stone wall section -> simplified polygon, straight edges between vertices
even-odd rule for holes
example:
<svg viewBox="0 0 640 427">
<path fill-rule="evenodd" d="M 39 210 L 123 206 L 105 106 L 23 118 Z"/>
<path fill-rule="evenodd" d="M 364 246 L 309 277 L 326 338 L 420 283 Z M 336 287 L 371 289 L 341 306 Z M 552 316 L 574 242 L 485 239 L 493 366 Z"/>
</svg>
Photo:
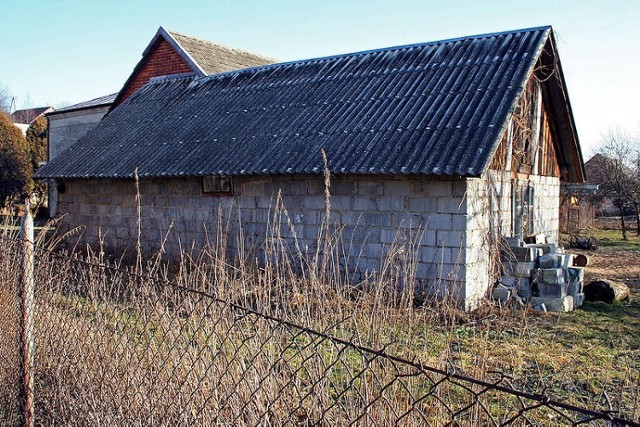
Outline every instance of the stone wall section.
<svg viewBox="0 0 640 427">
<path fill-rule="evenodd" d="M 511 172 L 489 170 L 483 178 L 467 178 L 467 212 L 468 216 L 466 235 L 468 243 L 466 251 L 467 259 L 465 282 L 465 300 L 469 308 L 477 304 L 486 294 L 498 277 L 499 269 L 499 251 L 488 251 L 487 248 L 496 247 L 499 236 L 513 236 L 512 223 L 512 186 L 514 181 Z M 558 242 L 560 180 L 556 177 L 530 175 L 526 181 L 534 188 L 534 232 L 546 234 L 549 242 Z"/>
<path fill-rule="evenodd" d="M 495 243 L 496 223 L 502 235 L 510 235 L 510 181 L 497 172 L 493 180 L 477 178 L 439 179 L 424 177 L 390 177 L 332 176 L 330 190 L 330 223 L 341 239 L 347 258 L 345 262 L 357 281 L 379 268 L 384 260 L 400 265 L 415 259 L 416 286 L 441 295 L 462 299 L 467 310 L 475 307 L 493 283 L 491 245 Z M 244 252 L 261 251 L 275 223 L 281 237 L 294 251 L 294 234 L 301 252 L 313 254 L 317 248 L 318 234 L 325 217 L 325 200 L 323 178 L 317 175 L 292 175 L 288 176 L 234 177 L 232 196 L 210 196 L 201 193 L 201 180 L 196 178 L 144 179 L 140 180 L 142 249 L 149 254 L 156 252 L 163 240 L 165 253 L 170 257 L 176 257 L 180 251 L 216 243 L 219 238 L 226 238 L 232 256 L 238 249 L 238 231 L 242 227 Z M 132 253 L 137 237 L 137 207 L 134 180 L 76 180 L 66 182 L 67 192 L 60 195 L 60 212 L 66 212 L 65 227 L 85 226 L 83 240 L 94 243 L 101 237 L 107 246 Z M 557 239 L 559 183 L 558 178 L 536 177 L 531 181 L 536 188 L 536 227 Z M 286 212 L 275 214 L 279 193 Z M 391 250 L 394 244 L 405 244 L 405 252 L 399 254 Z"/>
<path fill-rule="evenodd" d="M 58 113 L 48 116 L 48 160 L 52 160 L 92 129 L 98 124 L 104 115 L 109 111 L 110 104 L 102 107 L 66 112 Z"/>
<path fill-rule="evenodd" d="M 331 178 L 330 223 L 341 237 L 351 269 L 361 278 L 374 269 L 379 269 L 393 242 L 406 244 L 414 249 L 418 285 L 427 289 L 436 289 L 442 294 L 456 288 L 456 296 L 464 299 L 460 278 L 465 276 L 466 248 L 466 181 L 423 178 L 335 176 Z M 148 253 L 157 251 L 161 241 L 166 240 L 164 250 L 170 256 L 175 256 L 183 249 L 215 242 L 219 223 L 226 232 L 232 251 L 236 251 L 238 226 L 242 226 L 245 250 L 261 247 L 274 220 L 274 210 L 279 192 L 302 251 L 312 253 L 316 249 L 318 233 L 325 216 L 324 178 L 316 175 L 293 175 L 289 176 L 239 177 L 233 178 L 233 196 L 210 196 L 201 194 L 200 178 L 140 179 L 142 248 Z M 133 251 L 137 237 L 137 208 L 134 180 L 72 180 L 66 182 L 66 192 L 59 196 L 60 211 L 68 214 L 63 218 L 67 228 L 76 225 L 84 226 L 83 240 L 94 243 L 101 237 L 106 245 L 118 250 Z M 286 216 L 280 214 L 279 218 L 281 235 L 292 243 L 293 237 Z M 407 262 L 406 251 L 400 262 Z"/>
</svg>

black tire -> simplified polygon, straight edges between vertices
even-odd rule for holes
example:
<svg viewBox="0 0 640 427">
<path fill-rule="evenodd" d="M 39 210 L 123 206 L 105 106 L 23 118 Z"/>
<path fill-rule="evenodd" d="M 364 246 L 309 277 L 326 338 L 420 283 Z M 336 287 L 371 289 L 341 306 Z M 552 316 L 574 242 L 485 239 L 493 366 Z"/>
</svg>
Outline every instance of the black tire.
<svg viewBox="0 0 640 427">
<path fill-rule="evenodd" d="M 571 235 L 570 238 L 570 246 L 573 248 L 577 248 L 578 241 L 578 237 L 575 235 Z"/>
</svg>

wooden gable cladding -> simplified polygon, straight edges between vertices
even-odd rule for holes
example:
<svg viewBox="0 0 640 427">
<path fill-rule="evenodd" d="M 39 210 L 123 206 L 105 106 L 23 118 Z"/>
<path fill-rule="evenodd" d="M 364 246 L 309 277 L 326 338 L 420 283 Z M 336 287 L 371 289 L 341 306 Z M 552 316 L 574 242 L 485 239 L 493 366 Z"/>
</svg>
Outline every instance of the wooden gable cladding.
<svg viewBox="0 0 640 427">
<path fill-rule="evenodd" d="M 114 104 L 113 108 L 123 102 L 148 82 L 153 77 L 180 74 L 193 74 L 194 70 L 181 56 L 168 41 L 161 37 L 159 37 L 149 51 L 138 65 L 120 93 Z"/>
<path fill-rule="evenodd" d="M 548 113 L 546 109 L 543 109 L 543 121 L 541 129 L 540 147 L 541 155 L 539 166 L 539 175 L 548 176 L 559 177 L 561 174 L 556 148 L 556 144 L 550 126 Z"/>
<path fill-rule="evenodd" d="M 515 177 L 519 175 L 535 175 L 559 177 L 561 173 L 557 154 L 556 139 L 553 134 L 550 122 L 551 118 L 542 94 L 543 87 L 534 75 L 528 82 L 516 107 L 511 119 L 491 162 L 490 169 L 497 170 L 510 170 Z"/>
</svg>

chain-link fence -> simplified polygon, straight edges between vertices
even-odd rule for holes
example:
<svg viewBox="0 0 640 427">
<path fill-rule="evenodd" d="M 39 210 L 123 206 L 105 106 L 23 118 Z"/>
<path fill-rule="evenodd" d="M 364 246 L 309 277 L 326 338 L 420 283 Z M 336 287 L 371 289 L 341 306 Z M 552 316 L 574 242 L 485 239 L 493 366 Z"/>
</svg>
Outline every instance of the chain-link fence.
<svg viewBox="0 0 640 427">
<path fill-rule="evenodd" d="M 16 241 L 3 242 L 0 245 L 0 379 L 0 424 L 15 425 L 21 423 L 22 391 L 22 378 L 20 361 L 21 357 L 21 302 L 19 285 L 20 281 L 20 262 L 23 252 Z"/>
<path fill-rule="evenodd" d="M 515 389 L 506 376 L 496 373 L 491 379 L 482 381 L 451 371 L 430 367 L 332 334 L 330 329 L 320 332 L 221 298 L 217 294 L 188 288 L 163 279 L 141 275 L 93 261 L 37 250 L 35 260 L 35 343 L 34 384 L 36 425 L 325 425 L 571 425 L 592 423 L 602 425 L 637 425 L 606 412 L 573 406 L 544 396 Z M 20 261 L 23 255 L 22 242 L 3 238 L 0 247 L 0 418 L 2 425 L 17 425 L 23 421 L 20 327 Z"/>
</svg>

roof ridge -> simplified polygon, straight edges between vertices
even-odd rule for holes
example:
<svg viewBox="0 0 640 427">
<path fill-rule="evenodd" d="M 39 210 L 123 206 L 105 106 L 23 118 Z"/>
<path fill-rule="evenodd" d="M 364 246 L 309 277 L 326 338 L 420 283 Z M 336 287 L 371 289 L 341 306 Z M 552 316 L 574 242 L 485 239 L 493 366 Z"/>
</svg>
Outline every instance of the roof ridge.
<svg viewBox="0 0 640 427">
<path fill-rule="evenodd" d="M 232 52 L 240 53 L 245 54 L 262 59 L 273 61 L 277 59 L 262 55 L 251 52 L 246 50 L 233 47 L 223 44 L 200 38 L 164 28 L 165 31 L 173 36 L 177 35 L 183 37 L 187 38 L 225 49 Z"/>
<path fill-rule="evenodd" d="M 518 34 L 527 32 L 544 31 L 553 30 L 551 25 L 550 25 L 497 32 L 458 37 L 432 41 L 392 46 L 339 54 L 304 59 L 300 59 L 263 65 L 236 70 L 232 70 L 220 73 L 207 75 L 197 79 L 194 81 L 199 81 L 212 79 L 220 77 L 258 70 L 296 64 L 305 64 L 346 57 L 355 57 L 367 54 L 386 51 L 390 52 L 412 48 L 439 44 L 451 43 L 465 40 L 478 39 L 511 34 Z"/>
</svg>

